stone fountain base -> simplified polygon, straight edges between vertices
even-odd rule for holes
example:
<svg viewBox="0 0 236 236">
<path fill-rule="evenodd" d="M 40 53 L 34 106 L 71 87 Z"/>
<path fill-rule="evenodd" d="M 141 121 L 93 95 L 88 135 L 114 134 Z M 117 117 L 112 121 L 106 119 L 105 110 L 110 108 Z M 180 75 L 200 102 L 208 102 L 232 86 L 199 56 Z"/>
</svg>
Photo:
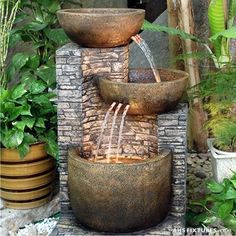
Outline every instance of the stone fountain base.
<svg viewBox="0 0 236 236">
<path fill-rule="evenodd" d="M 98 89 L 93 77 L 97 75 L 108 76 L 110 80 L 127 82 L 128 70 L 128 46 L 104 49 L 90 48 L 82 48 L 74 44 L 68 44 L 57 51 L 57 71 L 58 93 L 58 126 L 60 157 L 60 181 L 61 203 L 61 219 L 54 234 L 66 236 L 67 235 L 102 235 L 102 233 L 91 231 L 78 224 L 72 212 L 68 191 L 68 147 L 77 147 L 83 157 L 88 158 L 93 154 L 93 151 L 96 147 L 96 142 L 107 107 L 99 95 Z M 142 231 L 131 233 L 128 235 L 178 235 L 174 232 L 179 228 L 183 228 L 185 224 L 184 220 L 186 200 L 186 142 L 187 120 L 187 106 L 184 104 L 179 104 L 175 110 L 160 115 L 138 116 L 127 116 L 123 136 L 122 152 L 129 155 L 140 155 L 147 158 L 151 158 L 157 154 L 158 150 L 171 148 L 173 152 L 172 167 L 172 195 L 169 214 L 165 220 L 156 227 Z M 107 147 L 107 140 L 101 146 L 103 152 Z M 117 130 L 113 130 L 116 137 L 117 135 Z M 105 139 L 107 135 L 105 132 Z M 101 152 L 100 155 L 105 154 Z"/>
</svg>

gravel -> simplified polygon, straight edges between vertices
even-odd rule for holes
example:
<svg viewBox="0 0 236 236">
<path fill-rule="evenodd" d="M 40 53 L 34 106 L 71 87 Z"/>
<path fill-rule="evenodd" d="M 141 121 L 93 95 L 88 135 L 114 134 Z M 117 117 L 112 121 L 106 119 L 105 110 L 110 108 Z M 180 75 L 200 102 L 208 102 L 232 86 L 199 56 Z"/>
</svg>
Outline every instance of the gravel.
<svg viewBox="0 0 236 236">
<path fill-rule="evenodd" d="M 58 218 L 46 218 L 41 222 L 35 223 L 37 224 L 32 224 L 32 223 L 27 225 L 22 229 L 21 229 L 16 233 L 9 232 L 9 236 L 49 236 L 55 227 L 58 221 Z"/>
</svg>

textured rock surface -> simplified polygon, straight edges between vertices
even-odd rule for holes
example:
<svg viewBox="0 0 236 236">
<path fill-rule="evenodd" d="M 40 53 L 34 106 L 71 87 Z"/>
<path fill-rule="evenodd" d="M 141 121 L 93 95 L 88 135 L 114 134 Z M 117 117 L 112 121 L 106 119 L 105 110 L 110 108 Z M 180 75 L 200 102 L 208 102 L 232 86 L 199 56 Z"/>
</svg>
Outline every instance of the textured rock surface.
<svg viewBox="0 0 236 236">
<path fill-rule="evenodd" d="M 147 43 L 152 53 L 156 63 L 157 67 L 168 67 L 169 65 L 169 61 L 168 34 L 156 32 L 143 31 L 140 35 Z M 130 60 L 129 64 L 130 68 L 150 68 L 150 66 L 145 56 L 141 50 L 136 43 L 132 42 L 130 45 Z M 153 22 L 162 25 L 167 25 L 167 11 L 165 11 Z"/>
<path fill-rule="evenodd" d="M 12 209 L 4 208 L 0 210 L 0 235 L 2 236 L 6 236 L 10 235 L 9 232 L 14 233 L 18 231 L 20 227 L 22 227 L 26 225 L 27 224 L 41 220 L 50 216 L 60 211 L 60 208 L 59 195 L 56 195 L 53 199 L 52 201 L 45 205 L 37 208 L 26 210 L 16 210 Z"/>
</svg>

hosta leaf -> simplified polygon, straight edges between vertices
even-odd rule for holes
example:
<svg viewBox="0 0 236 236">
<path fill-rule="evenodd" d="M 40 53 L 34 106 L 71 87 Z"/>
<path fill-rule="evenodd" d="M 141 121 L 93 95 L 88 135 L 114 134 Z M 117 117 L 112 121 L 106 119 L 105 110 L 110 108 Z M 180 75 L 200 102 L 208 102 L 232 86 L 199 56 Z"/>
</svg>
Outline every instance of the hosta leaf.
<svg viewBox="0 0 236 236">
<path fill-rule="evenodd" d="M 11 129 L 13 130 L 6 131 L 5 134 L 4 139 L 3 137 L 2 144 L 5 146 L 3 147 L 10 148 L 15 148 L 19 146 L 22 142 L 24 137 L 24 135 L 23 131 L 16 129 Z"/>
</svg>

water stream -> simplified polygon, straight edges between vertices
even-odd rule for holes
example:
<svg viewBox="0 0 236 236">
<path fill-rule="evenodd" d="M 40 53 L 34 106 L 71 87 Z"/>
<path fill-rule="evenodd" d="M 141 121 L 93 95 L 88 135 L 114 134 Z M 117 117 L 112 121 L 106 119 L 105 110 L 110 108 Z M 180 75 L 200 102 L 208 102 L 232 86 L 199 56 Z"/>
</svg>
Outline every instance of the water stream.
<svg viewBox="0 0 236 236">
<path fill-rule="evenodd" d="M 110 114 L 112 110 L 116 104 L 116 102 L 113 102 L 108 110 L 109 111 L 107 111 L 102 124 L 101 130 L 98 141 L 97 146 L 96 152 L 95 155 L 95 161 L 96 161 L 98 154 L 99 149 L 102 141 L 104 131 L 106 127 L 108 120 Z"/>
<path fill-rule="evenodd" d="M 147 59 L 150 65 L 154 75 L 156 82 L 161 82 L 160 76 L 155 63 L 154 60 L 153 56 L 149 47 L 145 41 L 145 40 L 140 37 L 141 36 L 137 34 L 137 35 L 131 37 L 132 40 L 136 43 L 137 43 L 137 44 L 143 52 Z"/>
<path fill-rule="evenodd" d="M 108 164 L 110 161 L 110 159 L 111 145 L 112 141 L 113 133 L 116 122 L 117 115 L 119 111 L 123 104 L 121 103 L 119 103 L 116 109 L 113 117 L 111 130 L 109 139 L 109 143 L 107 153 L 106 155 L 107 161 Z"/>
<path fill-rule="evenodd" d="M 126 105 L 126 106 L 123 112 L 120 126 L 118 140 L 116 155 L 116 160 L 118 163 L 118 159 L 120 147 L 121 143 L 123 130 L 125 118 L 127 113 L 130 106 L 131 105 Z"/>
</svg>

